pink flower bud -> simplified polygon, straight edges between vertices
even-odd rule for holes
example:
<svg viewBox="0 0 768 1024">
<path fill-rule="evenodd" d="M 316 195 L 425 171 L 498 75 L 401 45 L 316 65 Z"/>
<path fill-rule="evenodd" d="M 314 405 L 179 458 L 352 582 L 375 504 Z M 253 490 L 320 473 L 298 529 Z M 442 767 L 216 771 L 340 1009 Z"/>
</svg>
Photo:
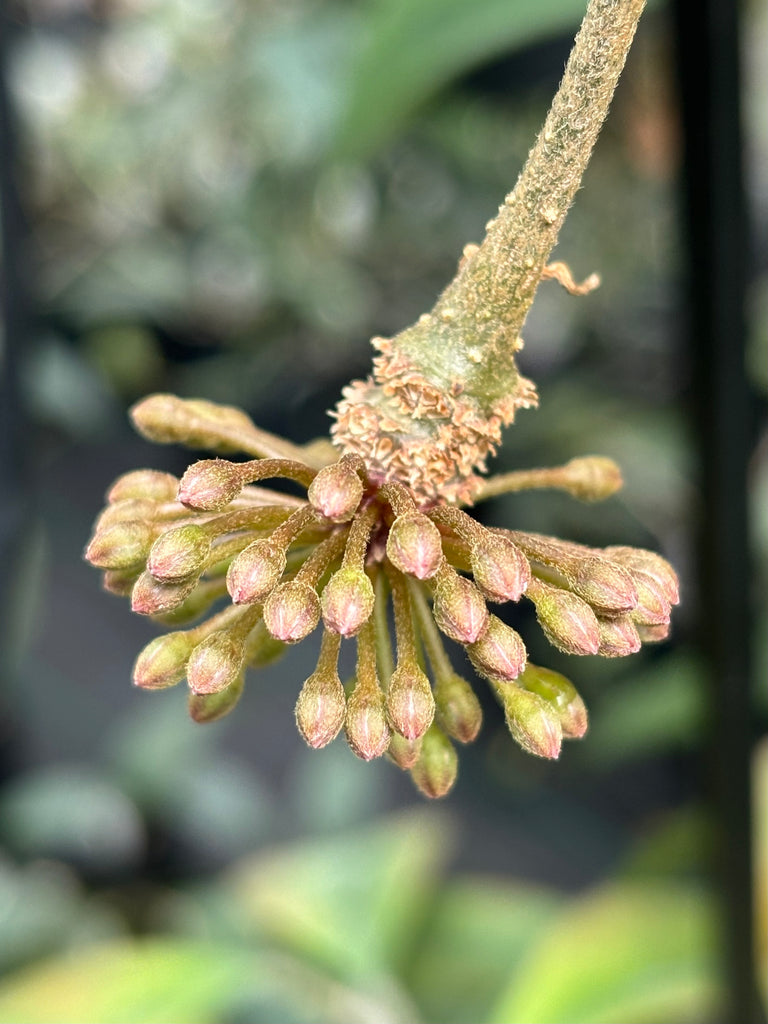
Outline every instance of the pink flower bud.
<svg viewBox="0 0 768 1024">
<path fill-rule="evenodd" d="M 178 500 L 190 508 L 207 511 L 221 511 L 237 497 L 243 486 L 240 469 L 237 464 L 221 459 L 205 459 L 192 464 L 183 475 L 178 490 Z"/>
<path fill-rule="evenodd" d="M 397 732 L 393 732 L 386 753 L 387 758 L 403 770 L 409 770 L 416 764 L 420 756 L 423 738 L 408 740 Z"/>
<path fill-rule="evenodd" d="M 523 642 L 518 633 L 495 616 L 490 616 L 487 627 L 478 640 L 465 647 L 473 665 L 481 675 L 497 680 L 512 681 L 523 671 L 526 663 L 526 650 Z"/>
<path fill-rule="evenodd" d="M 422 580 L 433 577 L 437 572 L 443 559 L 441 536 L 435 524 L 423 514 L 418 512 L 410 512 L 396 518 L 390 529 L 386 545 L 387 556 L 394 566 L 402 572 Z"/>
<path fill-rule="evenodd" d="M 418 789 L 426 796 L 433 799 L 445 796 L 451 789 L 455 783 L 458 771 L 458 759 L 455 749 L 449 739 L 438 727 L 433 725 L 423 737 L 419 759 L 411 769 L 411 776 Z"/>
<path fill-rule="evenodd" d="M 244 645 L 242 640 L 233 639 L 228 630 L 218 630 L 207 637 L 194 648 L 187 664 L 187 678 L 189 686 L 193 693 L 204 694 L 218 693 L 232 684 L 238 676 L 243 666 L 244 656 Z"/>
<path fill-rule="evenodd" d="M 208 533 L 200 526 L 193 524 L 188 524 L 170 529 L 161 534 L 152 545 L 147 562 L 148 571 L 157 579 L 164 582 L 182 582 L 189 579 L 198 578 L 204 569 L 211 550 L 211 541 Z"/>
<path fill-rule="evenodd" d="M 130 569 L 136 566 L 141 566 L 145 563 L 154 538 L 153 528 L 147 521 L 129 520 L 98 530 L 87 546 L 84 557 L 91 565 L 102 569 L 119 570 Z"/>
<path fill-rule="evenodd" d="M 620 565 L 600 556 L 587 556 L 576 563 L 576 576 L 572 583 L 573 590 L 580 597 L 597 610 L 615 613 L 629 611 L 637 605 L 638 597 L 632 574 Z"/>
<path fill-rule="evenodd" d="M 263 600 L 278 583 L 286 567 L 286 558 L 285 551 L 277 547 L 267 539 L 259 539 L 247 546 L 232 562 L 227 573 L 227 588 L 234 604 L 256 603 Z"/>
<path fill-rule="evenodd" d="M 397 667 L 391 677 L 387 691 L 386 703 L 391 724 L 398 733 L 409 740 L 416 740 L 426 732 L 433 720 L 435 709 L 435 702 L 428 678 L 417 665 L 406 665 Z"/>
<path fill-rule="evenodd" d="M 482 595 L 472 582 L 451 570 L 441 575 L 434 592 L 433 616 L 438 627 L 445 635 L 459 643 L 466 644 L 476 641 L 488 622 L 488 611 Z"/>
<path fill-rule="evenodd" d="M 354 754 L 364 760 L 368 761 L 384 754 L 390 743 L 390 730 L 386 715 L 384 697 L 379 687 L 358 684 L 348 699 L 345 720 L 345 729 L 347 741 Z"/>
<path fill-rule="evenodd" d="M 337 674 L 316 671 L 305 682 L 299 695 L 295 710 L 297 726 L 302 736 L 309 746 L 319 750 L 335 738 L 344 723 L 346 712 L 346 700 L 343 687 Z"/>
<path fill-rule="evenodd" d="M 670 622 L 671 606 L 662 586 L 653 576 L 643 571 L 637 570 L 631 570 L 633 579 L 637 589 L 638 597 L 638 602 L 631 614 L 634 623 L 652 626 L 661 626 Z"/>
<path fill-rule="evenodd" d="M 546 637 L 554 646 L 568 654 L 581 655 L 597 654 L 600 646 L 600 631 L 597 617 L 591 607 L 575 594 L 546 585 L 536 579 L 529 589 L 529 594 L 535 603 L 537 618 Z"/>
<path fill-rule="evenodd" d="M 536 694 L 548 702 L 556 711 L 560 721 L 563 736 L 569 738 L 580 738 L 586 733 L 588 726 L 588 717 L 586 708 L 582 699 L 571 682 L 564 676 L 556 672 L 529 663 L 517 682 L 523 689 Z"/>
<path fill-rule="evenodd" d="M 311 505 L 325 517 L 333 522 L 340 523 L 352 519 L 363 497 L 363 485 L 359 475 L 352 467 L 341 461 L 320 470 L 308 488 L 307 496 Z"/>
<path fill-rule="evenodd" d="M 143 469 L 129 472 L 119 477 L 112 485 L 107 494 L 107 501 L 111 504 L 131 499 L 147 499 L 152 502 L 167 502 L 175 499 L 179 481 L 176 477 L 169 473 L 148 469 Z"/>
<path fill-rule="evenodd" d="M 516 685 L 497 687 L 497 691 L 503 704 L 508 727 L 513 738 L 526 752 L 544 758 L 555 759 L 559 757 L 562 740 L 562 728 L 557 710 L 546 700 L 537 694 L 523 689 Z"/>
<path fill-rule="evenodd" d="M 244 672 L 239 675 L 229 686 L 222 690 L 214 693 L 196 693 L 190 692 L 188 696 L 188 708 L 191 718 L 199 724 L 206 724 L 218 720 L 231 712 L 238 702 L 244 690 Z"/>
<path fill-rule="evenodd" d="M 295 580 L 277 585 L 272 591 L 264 604 L 263 615 L 266 626 L 272 636 L 285 643 L 295 643 L 305 638 L 314 630 L 320 619 L 320 600 L 314 589 L 305 583 Z"/>
<path fill-rule="evenodd" d="M 196 643 L 185 632 L 174 632 L 155 638 L 141 651 L 134 665 L 133 674 L 134 685 L 143 689 L 162 689 L 175 685 L 185 677 L 187 661 Z"/>
<path fill-rule="evenodd" d="M 669 635 L 671 626 L 667 623 L 662 625 L 650 626 L 640 624 L 636 626 L 638 636 L 642 643 L 650 643 L 664 641 Z"/>
<path fill-rule="evenodd" d="M 197 583 L 195 579 L 179 583 L 166 583 L 156 580 L 149 572 L 145 571 L 137 578 L 131 593 L 131 607 L 134 612 L 145 615 L 154 615 L 168 612 L 180 606 L 190 595 L 195 588 Z"/>
<path fill-rule="evenodd" d="M 641 648 L 641 641 L 634 623 L 629 615 L 622 615 L 612 618 L 599 618 L 600 646 L 598 652 L 602 657 L 624 657 L 635 653 Z"/>
<path fill-rule="evenodd" d="M 531 579 L 531 573 L 528 561 L 520 550 L 508 539 L 500 535 L 487 534 L 481 543 L 473 545 L 471 552 L 471 564 L 474 581 L 488 600 L 496 602 L 517 601 L 526 589 Z"/>
<path fill-rule="evenodd" d="M 372 613 L 375 600 L 373 587 L 369 578 L 362 569 L 342 566 L 329 580 L 322 592 L 322 614 L 324 623 L 328 629 L 345 637 L 351 637 L 356 635 Z"/>
<path fill-rule="evenodd" d="M 440 722 L 448 735 L 462 743 L 468 743 L 474 740 L 479 732 L 482 722 L 482 713 L 480 704 L 470 684 L 456 673 L 439 678 L 435 687 L 435 700 Z"/>
<path fill-rule="evenodd" d="M 673 568 L 664 558 L 655 552 L 623 546 L 612 546 L 605 549 L 605 553 L 607 557 L 632 570 L 637 570 L 645 573 L 654 578 L 668 601 L 674 605 L 679 603 L 679 581 Z"/>
</svg>

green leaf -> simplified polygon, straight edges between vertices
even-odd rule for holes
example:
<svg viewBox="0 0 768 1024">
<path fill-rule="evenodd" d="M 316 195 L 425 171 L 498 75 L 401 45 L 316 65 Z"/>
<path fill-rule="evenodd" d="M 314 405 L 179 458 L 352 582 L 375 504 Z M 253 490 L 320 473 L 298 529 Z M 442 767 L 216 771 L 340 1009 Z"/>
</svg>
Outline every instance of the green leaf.
<svg viewBox="0 0 768 1024">
<path fill-rule="evenodd" d="M 640 886 L 609 886 L 578 901 L 550 925 L 511 979 L 491 1017 L 492 1024 L 521 1020 L 529 1024 L 666 1024 L 710 1018 L 718 994 L 715 964 L 715 911 L 703 892 L 692 887 L 647 884 Z"/>
<path fill-rule="evenodd" d="M 233 901 L 245 919 L 245 927 L 347 979 L 388 971 L 410 956 L 411 944 L 450 848 L 447 821 L 432 809 L 398 817 L 370 829 L 302 843 L 243 863 L 229 882 Z"/>
<path fill-rule="evenodd" d="M 452 885 L 441 898 L 434 917 L 419 946 L 416 959 L 407 973 L 407 981 L 418 1002 L 426 1011 L 428 1018 L 446 1024 L 485 1020 L 508 979 L 511 971 L 562 903 L 562 898 L 554 893 L 528 885 L 504 883 L 486 879 L 468 879 Z"/>
<path fill-rule="evenodd" d="M 584 0 L 538 0 L 534 4 L 517 0 L 386 0 L 371 6 L 362 49 L 350 82 L 348 107 L 340 127 L 339 148 L 345 156 L 366 157 L 391 136 L 411 111 L 448 82 L 484 61 L 559 32 L 575 30 L 584 11 Z"/>
<path fill-rule="evenodd" d="M 218 1020 L 246 977 L 252 984 L 256 965 L 252 956 L 222 947 L 168 940 L 153 940 L 140 943 L 123 942 L 93 947 L 36 967 L 7 979 L 0 989 L 0 1022 L 19 1024 L 119 1024 L 134 1020 L 143 1024 L 204 1024 Z"/>
</svg>

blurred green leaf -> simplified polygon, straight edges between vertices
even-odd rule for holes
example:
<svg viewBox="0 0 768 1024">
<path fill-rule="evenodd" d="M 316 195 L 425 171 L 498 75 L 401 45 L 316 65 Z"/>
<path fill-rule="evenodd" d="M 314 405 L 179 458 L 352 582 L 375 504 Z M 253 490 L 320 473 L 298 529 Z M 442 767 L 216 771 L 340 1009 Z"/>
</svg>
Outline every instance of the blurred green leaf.
<svg viewBox="0 0 768 1024">
<path fill-rule="evenodd" d="M 709 1019 L 718 993 L 715 959 L 715 909 L 702 891 L 684 886 L 647 884 L 640 886 L 610 886 L 574 903 L 563 915 L 551 922 L 513 976 L 491 1015 L 492 1022 L 524 1021 L 530 1024 L 674 1024 L 685 1021 Z"/>
<path fill-rule="evenodd" d="M 522 884 L 496 882 L 485 879 L 468 879 L 451 886 L 439 902 L 436 913 L 420 943 L 414 963 L 407 971 L 407 980 L 418 1002 L 426 1011 L 429 1018 L 443 1024 L 487 1020 L 490 1010 L 508 980 L 510 972 L 562 904 L 562 898 L 553 892 Z"/>
<path fill-rule="evenodd" d="M 128 1020 L 146 1024 L 204 1024 L 218 1020 L 245 978 L 254 979 L 257 966 L 252 956 L 233 949 L 171 940 L 153 940 L 142 943 L 124 942 L 94 947 L 34 968 L 7 980 L 0 988 L 0 1022 L 31 1024 L 124 1024 Z"/>
<path fill-rule="evenodd" d="M 246 926 L 344 977 L 359 977 L 386 970 L 408 960 L 413 941 L 450 848 L 447 820 L 434 811 L 420 811 L 395 818 L 363 831 L 310 841 L 244 862 L 228 883 L 235 904 L 239 907 Z"/>
<path fill-rule="evenodd" d="M 538 0 L 533 4 L 515 0 L 382 0 L 371 5 L 364 44 L 350 84 L 349 104 L 340 128 L 339 147 L 344 154 L 360 158 L 368 156 L 394 133 L 410 112 L 445 84 L 483 61 L 532 43 L 554 33 L 575 29 L 584 10 L 584 0 Z"/>
<path fill-rule="evenodd" d="M 693 805 L 676 808 L 651 824 L 651 830 L 635 842 L 620 872 L 622 879 L 641 879 L 651 876 L 671 878 L 675 875 L 698 873 L 704 875 L 710 870 L 715 854 L 713 823 L 703 807 Z"/>
</svg>

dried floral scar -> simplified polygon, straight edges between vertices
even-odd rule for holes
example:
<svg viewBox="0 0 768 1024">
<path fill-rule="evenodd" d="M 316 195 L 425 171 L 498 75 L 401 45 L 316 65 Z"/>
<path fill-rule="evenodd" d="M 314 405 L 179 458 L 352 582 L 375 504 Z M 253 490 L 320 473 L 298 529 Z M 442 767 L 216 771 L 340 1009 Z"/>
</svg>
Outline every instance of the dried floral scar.
<svg viewBox="0 0 768 1024">
<path fill-rule="evenodd" d="M 573 655 L 624 656 L 666 636 L 679 585 L 672 567 L 656 553 L 622 546 L 595 549 L 549 536 L 481 526 L 465 509 L 490 495 L 530 488 L 559 488 L 584 501 L 600 501 L 621 487 L 620 469 L 606 457 L 577 458 L 562 467 L 481 476 L 517 409 L 537 405 L 536 389 L 516 368 L 522 325 L 540 279 L 553 278 L 578 295 L 597 285 L 594 277 L 577 286 L 564 263 L 546 263 L 602 125 L 643 5 L 642 0 L 591 0 L 559 90 L 516 186 L 488 226 L 483 244 L 466 246 L 456 276 L 427 315 L 392 339 L 377 338 L 372 377 L 348 385 L 335 411 L 331 439 L 299 447 L 261 431 L 237 408 L 154 394 L 132 408 L 133 424 L 149 441 L 182 444 L 221 455 L 242 452 L 248 460 L 205 459 L 190 466 L 181 479 L 148 469 L 127 473 L 112 486 L 85 557 L 104 572 L 105 589 L 131 598 L 132 610 L 178 628 L 150 642 L 135 662 L 134 682 L 144 689 L 161 689 L 188 679 L 190 715 L 202 723 L 230 712 L 243 690 L 245 667 L 261 667 L 323 624 L 319 661 L 299 693 L 295 720 L 308 745 L 322 748 L 343 729 L 354 753 L 366 760 L 386 754 L 430 797 L 444 796 L 457 776 L 455 740 L 465 744 L 478 734 L 482 713 L 472 685 L 453 670 L 442 636 L 462 646 L 476 672 L 487 680 L 503 706 L 512 737 L 529 753 L 556 759 L 563 738 L 581 738 L 587 727 L 587 710 L 570 680 L 528 661 L 522 637 L 488 610 L 488 604 L 528 599 L 549 642 Z M 356 673 L 343 687 L 337 667 L 341 641 L 356 638 Z M 276 477 L 307 488 L 304 500 L 261 486 Z"/>
</svg>

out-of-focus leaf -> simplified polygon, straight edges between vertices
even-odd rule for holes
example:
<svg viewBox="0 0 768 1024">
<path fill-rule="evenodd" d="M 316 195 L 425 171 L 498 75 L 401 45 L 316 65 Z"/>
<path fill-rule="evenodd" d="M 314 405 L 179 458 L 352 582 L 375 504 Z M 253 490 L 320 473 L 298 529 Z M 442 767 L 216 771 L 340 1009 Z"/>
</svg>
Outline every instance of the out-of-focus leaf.
<svg viewBox="0 0 768 1024">
<path fill-rule="evenodd" d="M 370 829 L 307 842 L 248 860 L 238 868 L 228 884 L 234 901 L 244 918 L 244 925 L 348 979 L 383 972 L 407 959 L 416 931 L 450 847 L 447 821 L 432 809 L 398 817 Z"/>
<path fill-rule="evenodd" d="M 658 878 L 697 873 L 706 874 L 712 862 L 713 846 L 712 821 L 699 806 L 679 807 L 663 816 L 650 833 L 635 843 L 620 873 L 622 878 L 639 879 L 654 876 Z"/>
<path fill-rule="evenodd" d="M 371 6 L 364 45 L 350 84 L 349 104 L 340 127 L 339 148 L 344 154 L 361 158 L 369 155 L 391 135 L 410 112 L 447 82 L 488 59 L 532 43 L 554 33 L 575 29 L 584 10 L 584 0 L 538 0 L 533 4 L 511 0 L 386 0 Z"/>
<path fill-rule="evenodd" d="M 552 892 L 528 886 L 478 879 L 463 881 L 451 886 L 440 901 L 436 914 L 420 943 L 415 962 L 407 971 L 409 985 L 430 1019 L 450 1024 L 473 1020 L 485 1020 L 516 964 L 562 904 L 562 898 Z"/>
<path fill-rule="evenodd" d="M 510 980 L 509 986 L 496 1005 L 490 1020 L 496 1024 L 522 1020 L 529 1024 L 676 1024 L 683 1021 L 710 1019 L 718 991 L 715 963 L 715 910 L 702 891 L 681 886 L 645 884 L 641 886 L 611 886 L 578 901 L 550 925 Z"/>
<path fill-rule="evenodd" d="M 704 702 L 701 691 L 701 680 L 694 661 L 687 655 L 676 655 L 662 660 L 646 671 L 632 676 L 626 684 L 615 688 L 601 697 L 594 709 L 590 730 L 590 742 L 595 762 L 602 765 L 671 749 L 689 748 L 697 741 L 703 724 Z"/>
<path fill-rule="evenodd" d="M 8 979 L 0 988 L 0 1022 L 32 1024 L 123 1024 L 128 1020 L 142 1024 L 204 1024 L 218 1020 L 246 978 L 253 983 L 258 976 L 258 964 L 253 957 L 236 949 L 168 940 L 154 940 L 143 943 L 124 942 L 94 947 L 39 966 Z"/>
</svg>

